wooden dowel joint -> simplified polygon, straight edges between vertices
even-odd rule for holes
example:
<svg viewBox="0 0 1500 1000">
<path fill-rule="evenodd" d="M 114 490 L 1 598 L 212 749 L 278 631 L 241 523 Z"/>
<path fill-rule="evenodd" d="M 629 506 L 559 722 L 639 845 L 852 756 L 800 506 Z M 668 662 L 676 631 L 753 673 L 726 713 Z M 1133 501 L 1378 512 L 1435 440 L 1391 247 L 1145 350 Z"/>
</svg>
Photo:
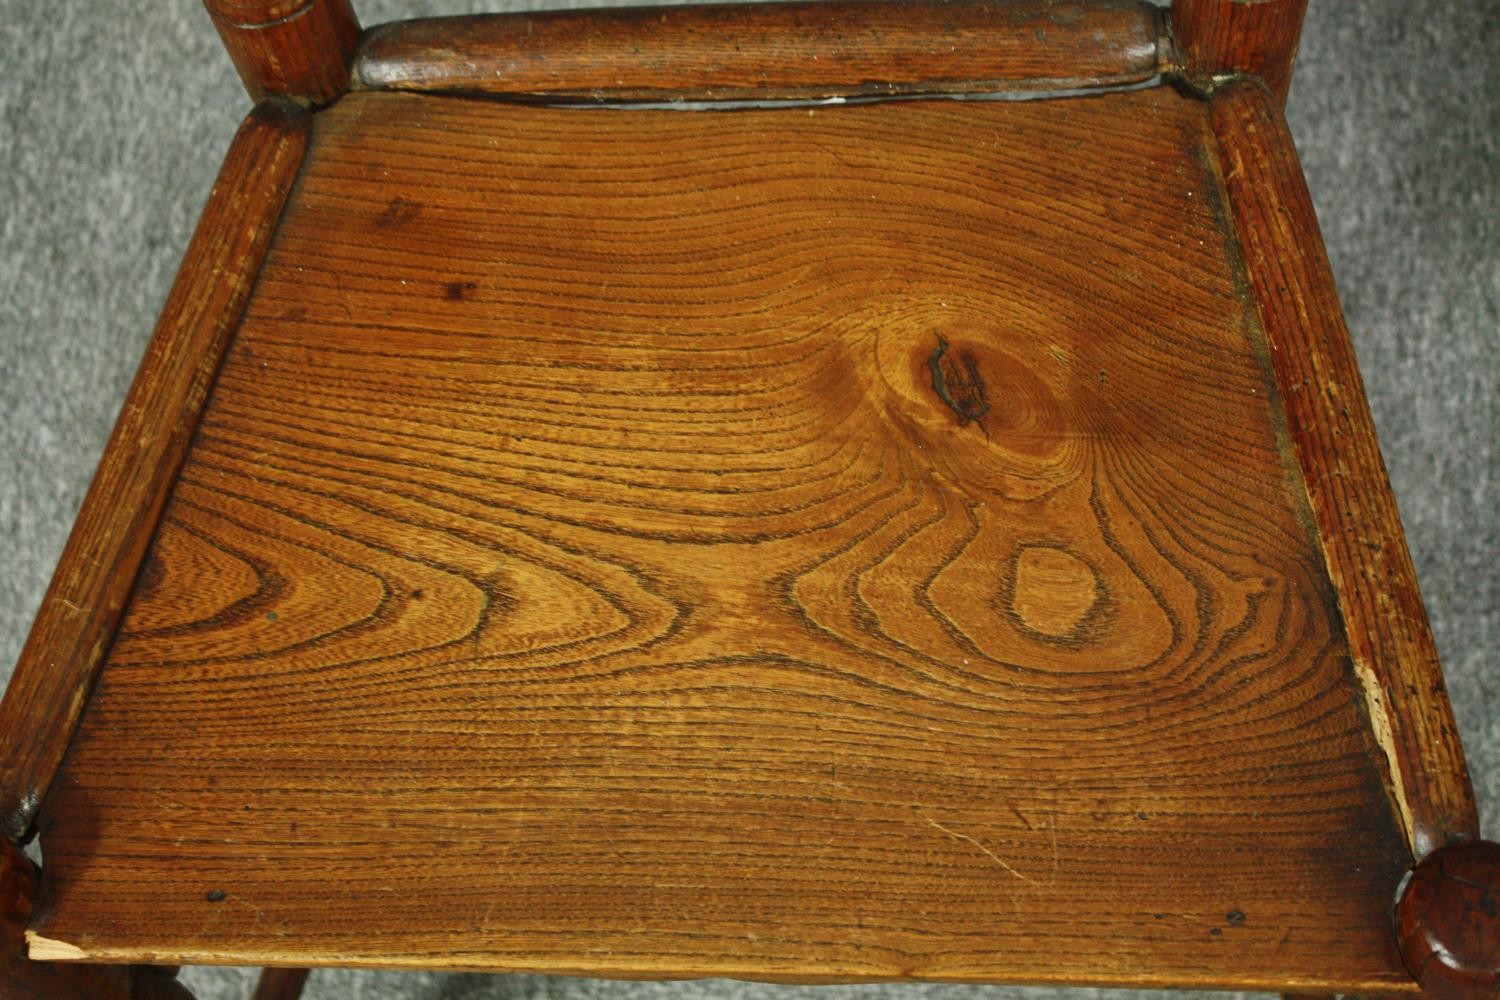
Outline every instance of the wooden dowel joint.
<svg viewBox="0 0 1500 1000">
<path fill-rule="evenodd" d="M 1238 75 L 1260 76 L 1279 104 L 1284 105 L 1289 91 L 1307 0 L 1175 0 L 1171 8 L 1170 25 L 1178 71 L 1186 81 L 1202 90 L 1211 90 L 1217 80 Z"/>
</svg>

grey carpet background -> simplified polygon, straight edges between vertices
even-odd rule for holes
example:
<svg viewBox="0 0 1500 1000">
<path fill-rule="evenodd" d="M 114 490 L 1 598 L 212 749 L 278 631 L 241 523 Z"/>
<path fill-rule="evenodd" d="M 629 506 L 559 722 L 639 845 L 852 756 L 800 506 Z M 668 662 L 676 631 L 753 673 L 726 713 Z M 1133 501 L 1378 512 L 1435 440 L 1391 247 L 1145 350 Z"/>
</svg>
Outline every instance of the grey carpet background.
<svg viewBox="0 0 1500 1000">
<path fill-rule="evenodd" d="M 1313 0 L 1289 111 L 1344 302 L 1490 834 L 1500 836 L 1500 361 L 1500 1 Z M 0 579 L 0 677 L 7 679 L 222 156 L 246 102 L 207 18 L 192 0 L 73 0 L 67 3 L 0 0 L 0 538 L 8 555 Z M 932 1000 L 1110 998 L 1140 994 L 968 987 L 772 987 L 736 983 L 636 984 L 526 976 L 458 976 L 320 971 L 309 981 L 308 998 L 776 998 L 924 997 Z M 527 6 L 502 0 L 359 0 L 366 25 L 403 16 Z M 189 969 L 183 976 L 204 999 L 249 996 L 250 970 Z"/>
</svg>

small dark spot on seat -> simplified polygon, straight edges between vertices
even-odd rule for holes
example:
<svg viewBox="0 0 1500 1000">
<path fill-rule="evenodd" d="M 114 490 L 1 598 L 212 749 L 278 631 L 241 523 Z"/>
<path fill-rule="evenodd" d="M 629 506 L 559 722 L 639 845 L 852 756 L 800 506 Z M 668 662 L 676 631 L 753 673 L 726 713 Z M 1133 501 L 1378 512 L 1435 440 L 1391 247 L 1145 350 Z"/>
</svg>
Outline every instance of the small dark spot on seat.
<svg viewBox="0 0 1500 1000">
<path fill-rule="evenodd" d="M 1144 811 L 1138 811 L 1136 814 L 1136 818 L 1140 820 L 1149 820 L 1149 814 Z"/>
<path fill-rule="evenodd" d="M 1245 922 L 1246 918 L 1245 914 L 1237 908 L 1229 912 L 1226 916 L 1227 922 L 1234 926 L 1240 926 Z"/>
<path fill-rule="evenodd" d="M 449 301 L 461 301 L 469 297 L 472 292 L 477 288 L 477 284 L 471 281 L 465 282 L 453 281 L 446 284 L 444 298 Z"/>
<path fill-rule="evenodd" d="M 1218 927 L 1213 927 L 1215 928 L 1211 928 L 1209 932 L 1211 936 L 1218 937 L 1222 935 L 1222 929 Z"/>
<path fill-rule="evenodd" d="M 1165 919 L 1166 914 L 1162 913 L 1153 913 L 1152 915 L 1153 919 L 1160 920 Z"/>
<path fill-rule="evenodd" d="M 384 228 L 393 224 L 409 222 L 420 214 L 421 206 L 417 203 L 406 198 L 397 196 L 390 201 L 382 212 L 376 217 L 375 222 L 377 228 Z"/>
<path fill-rule="evenodd" d="M 420 600 L 425 596 L 424 591 L 419 588 L 411 591 L 411 598 L 415 600 Z"/>
<path fill-rule="evenodd" d="M 223 901 L 227 898 L 227 893 L 222 890 L 214 889 L 206 892 L 204 897 L 208 902 L 215 903 Z"/>
<path fill-rule="evenodd" d="M 268 621 L 273 622 L 277 621 L 279 616 L 276 611 L 272 610 L 267 612 L 266 617 Z"/>
<path fill-rule="evenodd" d="M 137 600 L 149 595 L 159 588 L 166 576 L 165 571 L 157 557 L 153 554 L 146 558 L 139 573 L 137 585 Z"/>
</svg>

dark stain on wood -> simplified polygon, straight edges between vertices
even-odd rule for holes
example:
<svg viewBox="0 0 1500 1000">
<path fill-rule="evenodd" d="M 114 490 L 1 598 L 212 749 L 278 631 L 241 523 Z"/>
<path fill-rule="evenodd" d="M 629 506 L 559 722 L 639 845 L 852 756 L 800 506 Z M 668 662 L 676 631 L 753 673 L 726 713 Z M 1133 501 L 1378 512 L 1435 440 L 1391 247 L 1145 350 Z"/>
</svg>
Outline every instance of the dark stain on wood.
<svg viewBox="0 0 1500 1000">
<path fill-rule="evenodd" d="M 929 358 L 933 389 L 938 396 L 958 417 L 960 426 L 980 421 L 990 410 L 985 384 L 979 372 L 978 362 L 972 352 L 963 348 L 950 354 L 950 346 L 946 338 L 938 336 L 938 345 Z"/>
<path fill-rule="evenodd" d="M 415 219 L 421 212 L 420 204 L 404 197 L 399 196 L 390 200 L 383 211 L 378 214 L 375 219 L 376 228 L 382 229 L 395 224 L 407 223 Z"/>
</svg>

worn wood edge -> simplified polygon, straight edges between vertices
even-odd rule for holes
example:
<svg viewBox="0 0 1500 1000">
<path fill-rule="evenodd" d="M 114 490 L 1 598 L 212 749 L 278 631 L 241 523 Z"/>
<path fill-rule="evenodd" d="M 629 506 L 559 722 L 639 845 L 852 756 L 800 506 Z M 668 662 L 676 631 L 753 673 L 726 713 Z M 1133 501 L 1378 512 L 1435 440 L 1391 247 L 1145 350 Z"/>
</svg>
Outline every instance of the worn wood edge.
<svg viewBox="0 0 1500 1000">
<path fill-rule="evenodd" d="M 31 930 L 27 930 L 25 934 L 29 958 L 34 961 L 51 961 L 70 962 L 86 960 L 90 957 L 86 951 L 78 946 L 61 941 L 47 938 Z"/>
<path fill-rule="evenodd" d="M 1437 654 L 1326 253 L 1292 139 L 1272 92 L 1257 78 L 1245 77 L 1223 83 L 1209 97 L 1210 120 L 1220 155 L 1228 201 L 1304 486 L 1375 739 L 1386 757 L 1392 793 L 1412 855 L 1418 859 L 1447 842 L 1478 837 L 1477 810 Z"/>
<path fill-rule="evenodd" d="M 471 15 L 392 22 L 366 30 L 355 56 L 350 88 L 600 101 L 764 100 L 1105 89 L 1145 83 L 1158 77 L 1169 63 L 1165 15 L 1158 7 L 1135 0 L 1107 0 L 1103 3 L 1047 0 L 826 0 L 822 2 L 719 4 Z M 1007 52 L 976 55 L 976 43 L 1009 45 Z M 731 27 L 754 34 L 755 45 L 721 34 Z M 871 78 L 875 66 L 907 68 Z"/>
<path fill-rule="evenodd" d="M 257 29 L 274 26 L 304 15 L 318 4 L 321 0 L 205 0 L 205 5 L 212 17 L 238 27 Z"/>
<path fill-rule="evenodd" d="M 25 928 L 33 913 L 39 878 L 37 868 L 15 845 L 0 841 L 0 996 L 10 1000 L 65 1000 L 70 997 L 91 1000 L 120 1000 L 137 995 L 131 990 L 137 979 L 146 987 L 162 977 L 153 970 L 136 970 L 123 965 L 91 966 L 35 961 L 26 954 Z M 141 991 L 140 998 L 163 995 Z"/>
<path fill-rule="evenodd" d="M 254 108 L 235 136 L 53 576 L 0 707 L 0 829 L 11 842 L 22 842 L 58 769 L 107 650 L 160 513 L 177 474 L 299 168 L 307 140 L 308 114 L 289 102 L 272 99 Z"/>
<path fill-rule="evenodd" d="M 257 966 L 288 969 L 351 968 L 396 971 L 439 971 L 460 973 L 529 974 L 621 980 L 686 980 L 716 978 L 789 985 L 844 985 L 905 982 L 962 985 L 1004 985 L 1075 988 L 1192 989 L 1331 995 L 1354 993 L 1393 997 L 1419 995 L 1418 984 L 1375 975 L 1356 981 L 1327 978 L 1290 978 L 1267 970 L 1264 974 L 1240 978 L 1214 978 L 1186 983 L 1174 977 L 1145 973 L 1122 973 L 1095 980 L 1063 975 L 1021 980 L 958 973 L 916 976 L 896 976 L 880 971 L 812 969 L 800 963 L 788 963 L 782 968 L 758 967 L 732 961 L 666 964 L 651 967 L 611 965 L 606 954 L 596 961 L 499 963 L 461 952 L 443 957 L 309 953 L 290 948 L 234 950 L 191 949 L 168 952 L 149 952 L 111 947 L 89 949 L 30 930 L 26 932 L 32 958 L 63 962 Z"/>
</svg>

